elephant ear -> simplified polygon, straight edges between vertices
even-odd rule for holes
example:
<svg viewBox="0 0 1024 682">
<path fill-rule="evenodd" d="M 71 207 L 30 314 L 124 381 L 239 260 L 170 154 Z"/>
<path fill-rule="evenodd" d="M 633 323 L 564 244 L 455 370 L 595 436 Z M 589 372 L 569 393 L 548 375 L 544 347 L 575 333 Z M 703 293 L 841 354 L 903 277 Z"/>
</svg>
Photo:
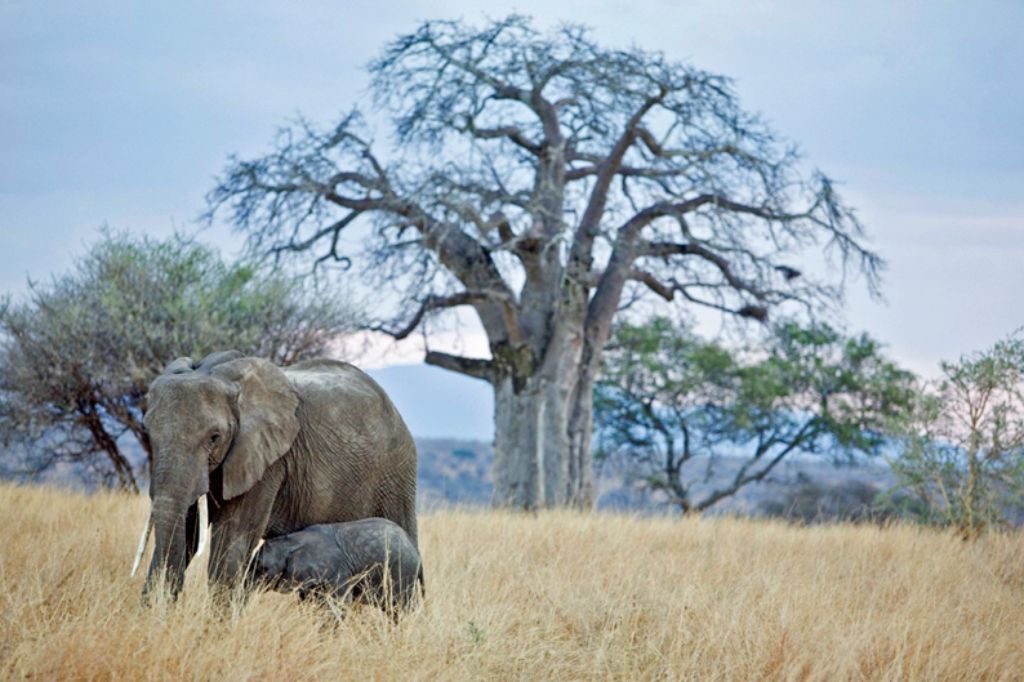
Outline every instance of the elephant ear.
<svg viewBox="0 0 1024 682">
<path fill-rule="evenodd" d="M 167 365 L 163 370 L 162 375 L 168 375 L 181 374 L 193 371 L 194 367 L 191 357 L 179 357 Z"/>
<path fill-rule="evenodd" d="M 283 372 L 270 362 L 259 358 L 243 357 L 216 364 L 211 373 L 237 385 L 238 430 L 222 465 L 223 499 L 232 499 L 251 489 L 261 478 L 269 467 L 290 449 L 299 431 L 299 424 L 296 412 L 299 402 L 298 396 Z"/>
<path fill-rule="evenodd" d="M 202 372 L 210 373 L 215 366 L 237 359 L 242 358 L 243 354 L 236 350 L 227 350 L 225 351 L 217 351 L 209 354 L 202 359 L 196 366 L 196 370 Z"/>
</svg>

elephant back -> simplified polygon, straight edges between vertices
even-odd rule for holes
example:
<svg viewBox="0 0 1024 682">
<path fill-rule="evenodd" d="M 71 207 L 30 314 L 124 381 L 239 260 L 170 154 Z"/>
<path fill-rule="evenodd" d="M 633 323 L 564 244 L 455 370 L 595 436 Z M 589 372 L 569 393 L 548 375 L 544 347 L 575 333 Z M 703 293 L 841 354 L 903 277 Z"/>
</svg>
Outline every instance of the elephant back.
<svg viewBox="0 0 1024 682">
<path fill-rule="evenodd" d="M 286 458 L 288 480 L 299 490 L 321 492 L 305 497 L 315 499 L 289 515 L 292 523 L 278 532 L 290 532 L 311 524 L 350 521 L 376 516 L 390 519 L 403 528 L 416 544 L 415 500 L 416 494 L 416 447 L 407 426 L 384 390 L 368 375 L 349 363 L 326 359 L 314 359 L 286 367 L 284 371 L 300 399 L 298 416 L 302 425 L 292 455 Z M 330 485 L 330 493 L 322 489 Z"/>
<path fill-rule="evenodd" d="M 399 422 L 404 428 L 404 423 L 385 391 L 370 376 L 350 363 L 330 359 L 319 358 L 299 362 L 284 369 L 286 374 L 308 410 L 330 413 L 329 417 L 332 422 L 341 424 L 351 422 L 354 427 L 363 422 L 372 424 L 380 420 L 386 423 Z"/>
</svg>

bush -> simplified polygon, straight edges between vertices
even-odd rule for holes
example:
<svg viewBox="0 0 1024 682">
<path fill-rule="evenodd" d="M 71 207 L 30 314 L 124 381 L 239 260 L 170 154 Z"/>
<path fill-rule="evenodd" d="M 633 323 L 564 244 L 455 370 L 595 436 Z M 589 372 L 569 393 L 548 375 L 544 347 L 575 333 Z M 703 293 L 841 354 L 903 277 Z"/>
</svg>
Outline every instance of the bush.
<svg viewBox="0 0 1024 682">
<path fill-rule="evenodd" d="M 761 514 L 809 524 L 829 522 L 871 522 L 882 523 L 896 519 L 915 518 L 926 508 L 920 499 L 901 491 L 888 491 L 870 482 L 851 477 L 836 483 L 818 481 L 800 472 L 794 485 L 787 487 L 783 494 L 761 504 L 758 510 Z"/>
</svg>

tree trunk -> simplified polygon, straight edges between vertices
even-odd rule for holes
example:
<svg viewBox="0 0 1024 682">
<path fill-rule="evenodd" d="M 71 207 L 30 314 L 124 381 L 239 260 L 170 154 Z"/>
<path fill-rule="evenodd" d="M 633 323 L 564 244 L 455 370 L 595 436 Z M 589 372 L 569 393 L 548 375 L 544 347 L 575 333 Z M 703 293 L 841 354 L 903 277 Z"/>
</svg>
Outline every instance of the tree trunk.
<svg viewBox="0 0 1024 682">
<path fill-rule="evenodd" d="M 567 503 L 574 507 L 585 510 L 592 508 L 596 501 L 593 480 L 591 441 L 593 425 L 593 399 L 594 383 L 596 378 L 595 371 L 590 366 L 585 365 L 577 383 L 573 398 L 572 411 L 568 425 L 569 447 L 569 485 Z"/>
<path fill-rule="evenodd" d="M 592 466 L 593 391 L 600 368 L 601 353 L 610 333 L 610 321 L 600 320 L 601 324 L 588 324 L 588 296 L 585 286 L 569 286 L 555 308 L 553 328 L 539 365 L 526 367 L 506 362 L 500 364 L 506 371 L 495 380 L 495 418 L 494 505 L 523 509 L 562 506 L 590 509 L 595 501 Z"/>
<path fill-rule="evenodd" d="M 527 380 L 518 392 L 511 378 L 502 379 L 495 385 L 495 416 L 494 505 L 528 510 L 565 504 L 567 495 L 568 463 L 568 402 L 557 385 L 540 374 Z"/>
<path fill-rule="evenodd" d="M 547 360 L 531 375 L 524 378 L 501 376 L 494 382 L 495 400 L 495 433 L 494 488 L 493 505 L 530 510 L 545 507 L 563 506 L 578 498 L 575 490 L 591 490 L 589 464 L 581 469 L 578 462 L 573 464 L 574 450 L 582 441 L 573 434 L 581 420 L 577 417 L 576 394 L 581 377 L 579 343 L 570 334 L 560 353 L 547 352 Z M 587 413 L 585 447 L 589 450 L 589 415 Z"/>
<path fill-rule="evenodd" d="M 107 431 L 94 405 L 87 410 L 82 411 L 80 421 L 89 431 L 94 441 L 105 453 L 110 461 L 118 480 L 119 490 L 135 493 L 140 492 L 130 463 L 120 450 L 115 440 Z"/>
</svg>

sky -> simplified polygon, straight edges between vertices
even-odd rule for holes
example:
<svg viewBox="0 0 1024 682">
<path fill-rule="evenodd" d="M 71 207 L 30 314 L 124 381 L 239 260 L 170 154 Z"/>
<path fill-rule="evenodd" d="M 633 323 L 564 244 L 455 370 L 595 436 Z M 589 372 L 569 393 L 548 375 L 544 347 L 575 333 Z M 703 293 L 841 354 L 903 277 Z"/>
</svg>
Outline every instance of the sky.
<svg viewBox="0 0 1024 682">
<path fill-rule="evenodd" d="M 731 77 L 746 107 L 762 113 L 780 134 L 798 143 L 808 161 L 836 178 L 889 265 L 883 284 L 885 303 L 873 302 L 855 282 L 845 315 L 852 330 L 867 330 L 888 345 L 891 356 L 920 373 L 934 373 L 937 361 L 988 345 L 1024 324 L 1024 79 L 1024 1 L 922 2 L 601 1 L 518 2 L 505 8 L 532 15 L 545 27 L 566 20 L 588 24 L 607 46 L 638 45 Z M 41 281 L 67 268 L 105 226 L 158 236 L 195 228 L 205 195 L 230 154 L 252 157 L 266 151 L 275 129 L 299 114 L 327 125 L 355 103 L 367 104 L 365 64 L 385 42 L 428 18 L 482 19 L 496 8 L 465 2 L 305 2 L 47 3 L 0 0 L 0 292 L 24 293 L 27 276 Z M 374 367 L 418 361 L 422 349 L 413 344 L 367 360 Z M 200 235 L 233 256 L 241 239 L 221 224 Z M 455 340 L 470 350 L 486 350 L 472 329 Z"/>
</svg>

